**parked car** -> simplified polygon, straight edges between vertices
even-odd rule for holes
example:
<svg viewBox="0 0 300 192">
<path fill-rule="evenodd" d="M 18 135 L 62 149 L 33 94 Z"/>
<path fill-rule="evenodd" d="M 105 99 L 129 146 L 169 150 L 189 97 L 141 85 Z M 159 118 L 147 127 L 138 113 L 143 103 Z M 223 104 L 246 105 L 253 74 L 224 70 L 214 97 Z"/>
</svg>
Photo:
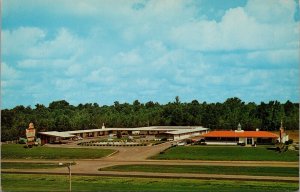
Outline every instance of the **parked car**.
<svg viewBox="0 0 300 192">
<path fill-rule="evenodd" d="M 178 141 L 177 146 L 183 146 L 187 144 L 184 142 L 179 142 Z"/>
</svg>

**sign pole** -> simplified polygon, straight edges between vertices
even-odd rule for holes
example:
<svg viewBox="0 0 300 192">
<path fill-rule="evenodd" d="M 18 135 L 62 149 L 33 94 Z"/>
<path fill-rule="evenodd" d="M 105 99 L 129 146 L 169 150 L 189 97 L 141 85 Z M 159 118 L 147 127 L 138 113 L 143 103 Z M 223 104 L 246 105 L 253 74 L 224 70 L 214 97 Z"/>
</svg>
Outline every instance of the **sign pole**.
<svg viewBox="0 0 300 192">
<path fill-rule="evenodd" d="M 69 191 L 71 192 L 71 182 L 72 184 L 71 179 L 71 164 L 70 162 L 68 167 L 69 171 Z"/>
</svg>

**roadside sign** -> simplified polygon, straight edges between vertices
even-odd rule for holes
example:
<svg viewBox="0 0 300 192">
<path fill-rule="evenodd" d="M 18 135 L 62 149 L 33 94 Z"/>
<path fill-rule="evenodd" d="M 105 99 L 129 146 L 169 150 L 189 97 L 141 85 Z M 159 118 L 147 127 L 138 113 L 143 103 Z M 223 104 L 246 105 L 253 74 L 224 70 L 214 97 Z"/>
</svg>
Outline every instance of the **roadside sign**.
<svg viewBox="0 0 300 192">
<path fill-rule="evenodd" d="M 32 129 L 26 129 L 26 137 L 28 138 L 35 137 L 35 129 L 34 128 Z"/>
<path fill-rule="evenodd" d="M 33 123 L 30 123 L 28 129 L 26 129 L 27 145 L 30 146 L 34 144 L 35 137 L 36 131 L 34 127 Z"/>
</svg>

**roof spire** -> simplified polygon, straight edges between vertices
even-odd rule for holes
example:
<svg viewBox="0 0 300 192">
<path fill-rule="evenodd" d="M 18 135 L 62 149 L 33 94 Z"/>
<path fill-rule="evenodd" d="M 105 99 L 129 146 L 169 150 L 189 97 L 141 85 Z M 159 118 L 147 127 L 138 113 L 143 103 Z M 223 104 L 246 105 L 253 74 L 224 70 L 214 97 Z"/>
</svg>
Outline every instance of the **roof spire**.
<svg viewBox="0 0 300 192">
<path fill-rule="evenodd" d="M 283 143 L 283 139 L 285 136 L 284 131 L 283 122 L 281 118 L 281 127 L 279 128 L 280 134 L 279 133 L 280 137 L 280 142 Z"/>
</svg>

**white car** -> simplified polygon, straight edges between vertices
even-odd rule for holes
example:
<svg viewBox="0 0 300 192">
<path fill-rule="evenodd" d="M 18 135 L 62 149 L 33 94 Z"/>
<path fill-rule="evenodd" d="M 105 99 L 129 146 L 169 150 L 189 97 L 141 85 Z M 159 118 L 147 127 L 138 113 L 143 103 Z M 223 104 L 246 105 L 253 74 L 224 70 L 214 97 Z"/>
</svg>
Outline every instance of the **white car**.
<svg viewBox="0 0 300 192">
<path fill-rule="evenodd" d="M 187 143 L 181 142 L 177 143 L 178 146 L 183 146 Z"/>
</svg>

